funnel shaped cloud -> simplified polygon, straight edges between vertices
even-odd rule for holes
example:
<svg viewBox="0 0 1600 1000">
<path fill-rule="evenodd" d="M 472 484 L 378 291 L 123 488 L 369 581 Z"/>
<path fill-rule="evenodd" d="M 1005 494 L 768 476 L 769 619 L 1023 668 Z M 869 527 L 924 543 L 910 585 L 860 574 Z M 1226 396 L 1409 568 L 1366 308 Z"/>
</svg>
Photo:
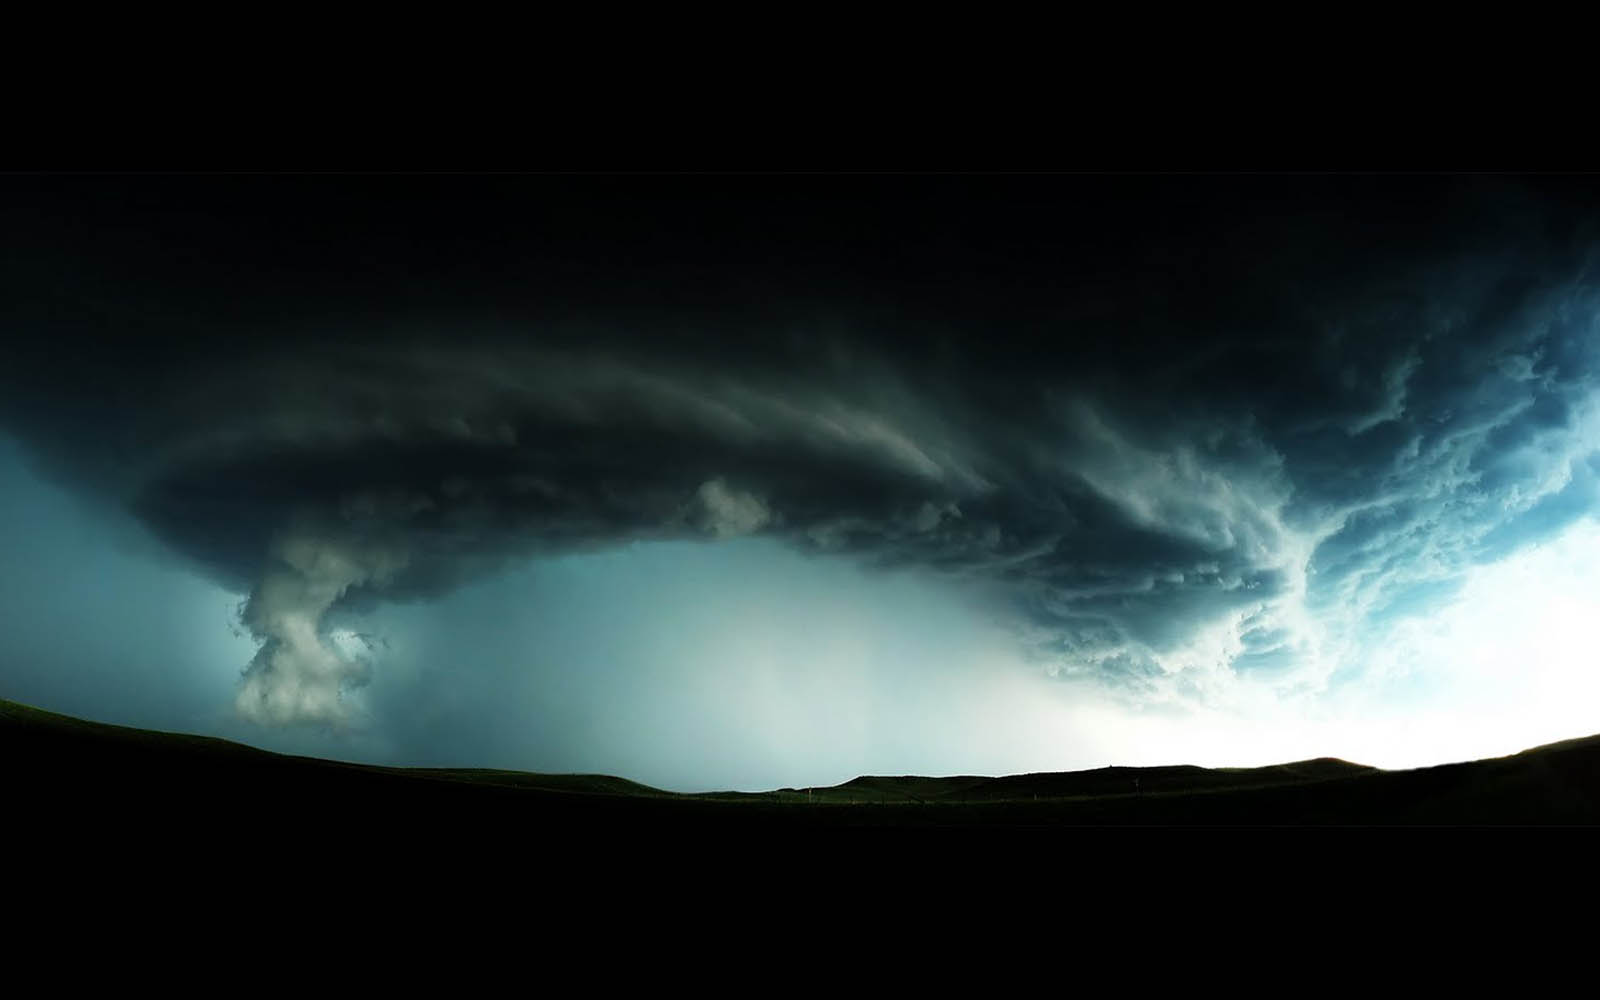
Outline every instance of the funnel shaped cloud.
<svg viewBox="0 0 1600 1000">
<path fill-rule="evenodd" d="M 329 641 L 324 619 L 328 610 L 354 586 L 384 587 L 406 564 L 405 552 L 330 538 L 300 527 L 273 547 L 270 567 L 262 574 L 242 612 L 242 621 L 263 645 L 245 672 L 236 704 L 240 714 L 254 721 L 272 723 L 300 722 L 339 723 L 347 719 L 347 709 L 340 697 L 345 689 L 365 682 L 368 664 Z"/>
</svg>

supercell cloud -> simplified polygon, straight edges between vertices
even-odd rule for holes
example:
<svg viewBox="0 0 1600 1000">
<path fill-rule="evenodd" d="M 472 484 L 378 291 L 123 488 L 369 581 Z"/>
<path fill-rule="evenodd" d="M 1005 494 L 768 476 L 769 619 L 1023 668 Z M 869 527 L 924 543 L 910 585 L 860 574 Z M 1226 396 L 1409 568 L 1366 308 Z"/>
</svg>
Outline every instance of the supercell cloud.
<svg viewBox="0 0 1600 1000">
<path fill-rule="evenodd" d="M 337 623 L 394 603 L 434 599 L 527 562 L 647 541 L 771 540 L 799 553 L 944 579 L 997 612 L 1041 672 L 1089 682 L 1136 700 L 1210 703 L 1249 683 L 1286 695 L 1323 690 L 1361 665 L 1394 624 L 1449 599 L 1473 568 L 1507 557 L 1593 513 L 1600 478 L 1595 186 L 1592 178 L 1438 177 L 8 177 L 0 184 L 6 347 L 0 415 L 42 473 L 106 508 L 130 512 L 181 562 L 247 597 L 240 617 L 260 647 L 243 672 L 236 709 L 257 722 L 341 722 L 349 691 L 383 668 L 332 640 Z"/>
</svg>

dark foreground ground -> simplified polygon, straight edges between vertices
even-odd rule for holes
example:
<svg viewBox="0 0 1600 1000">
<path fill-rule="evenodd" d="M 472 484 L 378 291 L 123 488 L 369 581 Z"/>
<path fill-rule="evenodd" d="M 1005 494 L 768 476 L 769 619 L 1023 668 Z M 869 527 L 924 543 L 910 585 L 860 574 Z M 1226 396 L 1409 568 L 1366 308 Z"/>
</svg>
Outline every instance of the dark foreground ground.
<svg viewBox="0 0 1600 1000">
<path fill-rule="evenodd" d="M 0 772 L 11 822 L 91 824 L 133 830 L 181 815 L 202 828 L 257 831 L 274 825 L 415 830 L 436 826 L 584 837 L 633 829 L 658 837 L 691 832 L 790 831 L 854 828 L 921 829 L 1171 826 L 1527 826 L 1600 824 L 1600 736 L 1564 742 L 1505 757 L 1406 771 L 1385 771 L 1330 758 L 1248 769 L 1208 769 L 1190 766 L 1127 768 L 990 777 L 863 777 L 829 788 L 751 793 L 673 794 L 609 776 L 531 774 L 511 771 L 395 769 L 279 755 L 216 739 L 159 733 L 87 722 L 0 700 Z"/>
<path fill-rule="evenodd" d="M 613 777 L 472 770 L 392 769 L 278 755 L 225 741 L 95 724 L 0 700 L 0 890 L 56 917 L 39 925 L 48 938 L 69 941 L 83 918 L 115 903 L 117 934 L 143 925 L 167 929 L 177 914 L 230 913 L 212 931 L 237 936 L 240 906 L 259 916 L 292 905 L 338 926 L 392 934 L 396 927 L 463 925 L 513 906 L 519 929 L 559 927 L 570 941 L 609 941 L 631 920 L 636 940 L 686 937 L 700 944 L 748 937 L 759 955 L 776 939 L 821 943 L 927 925 L 1078 936 L 1144 926 L 1155 913 L 1187 933 L 1207 928 L 1226 937 L 1302 932 L 1306 919 L 1423 922 L 1421 914 L 1529 908 L 1551 893 L 1572 896 L 1593 872 L 1593 826 L 1600 825 L 1600 737 L 1569 741 L 1502 758 L 1395 773 L 1326 758 L 1255 769 L 1121 768 L 997 777 L 862 777 L 831 788 L 679 796 Z M 1053 923 L 1024 917 L 1047 903 Z M 358 922 L 342 908 L 365 907 Z"/>
<path fill-rule="evenodd" d="M 1294 957 L 1335 934 L 1410 950 L 1423 929 L 1449 916 L 1502 933 L 1511 915 L 1543 912 L 1550 899 L 1587 898 L 1600 796 L 1600 736 L 1539 748 L 1510 757 L 1395 773 L 1326 758 L 1257 769 L 1129 768 L 1000 777 L 863 777 L 829 789 L 679 796 L 612 777 L 391 769 L 283 756 L 213 739 L 99 725 L 0 701 L 0 891 L 27 925 L 12 951 L 30 961 L 70 945 L 73 976 L 92 966 L 80 944 L 156 939 L 161 963 L 200 940 L 262 972 L 264 940 L 339 952 L 342 961 L 405 969 L 455 939 L 473 961 L 499 952 L 581 967 L 593 976 L 684 968 L 714 980 L 731 960 L 756 962 L 755 983 L 819 975 L 792 955 L 833 956 L 862 942 L 904 944 L 877 965 L 899 980 L 920 963 L 943 970 L 980 940 L 1032 977 L 1045 953 L 1052 963 L 1185 976 L 1217 964 L 1204 942 Z M 1204 960 L 1177 962 L 1178 946 L 1195 948 Z M 667 953 L 667 966 L 620 957 Z M 982 964 L 984 988 L 995 987 L 993 963 Z"/>
</svg>

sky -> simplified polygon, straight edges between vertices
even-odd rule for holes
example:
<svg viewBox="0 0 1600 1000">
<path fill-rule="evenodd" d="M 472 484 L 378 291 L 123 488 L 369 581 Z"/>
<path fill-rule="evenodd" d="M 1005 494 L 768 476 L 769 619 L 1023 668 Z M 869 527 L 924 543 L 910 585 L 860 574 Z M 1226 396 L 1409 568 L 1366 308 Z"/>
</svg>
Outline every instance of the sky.
<svg viewBox="0 0 1600 1000">
<path fill-rule="evenodd" d="M 1323 755 L 1400 768 L 1499 754 L 1600 731 L 1594 626 L 1600 606 L 1599 179 L 1580 175 L 0 175 L 0 696 L 101 721 L 226 737 L 270 749 L 379 763 L 613 773 L 674 790 L 825 785 L 866 773 L 991 774 L 1138 764 L 1255 765 Z"/>
</svg>

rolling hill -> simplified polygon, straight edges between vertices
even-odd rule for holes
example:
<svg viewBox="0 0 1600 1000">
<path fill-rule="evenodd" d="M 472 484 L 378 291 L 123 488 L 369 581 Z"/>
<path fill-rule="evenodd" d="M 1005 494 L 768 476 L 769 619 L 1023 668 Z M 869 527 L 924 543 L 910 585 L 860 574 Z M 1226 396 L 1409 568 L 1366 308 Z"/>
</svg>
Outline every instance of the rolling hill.
<svg viewBox="0 0 1600 1000">
<path fill-rule="evenodd" d="M 165 826 L 180 836 L 296 836 L 315 828 L 368 831 L 477 830 L 488 836 L 551 836 L 646 831 L 653 834 L 846 829 L 927 829 L 1170 826 L 1530 826 L 1600 824 L 1600 736 L 1557 743 L 1501 758 L 1392 772 L 1328 758 L 1254 768 L 1131 767 L 1002 776 L 864 776 L 827 788 L 679 795 L 607 775 L 552 775 L 499 770 L 391 768 L 281 755 L 213 738 L 161 733 L 85 721 L 0 700 L 0 767 L 12 830 L 99 829 L 118 837 Z"/>
</svg>

